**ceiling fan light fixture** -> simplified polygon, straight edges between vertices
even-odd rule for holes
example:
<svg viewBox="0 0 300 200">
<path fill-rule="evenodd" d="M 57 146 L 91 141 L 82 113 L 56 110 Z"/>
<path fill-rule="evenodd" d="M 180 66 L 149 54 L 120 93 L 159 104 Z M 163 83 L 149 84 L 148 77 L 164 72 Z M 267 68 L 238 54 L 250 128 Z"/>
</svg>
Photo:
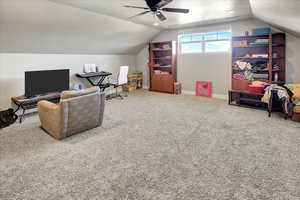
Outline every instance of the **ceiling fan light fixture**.
<svg viewBox="0 0 300 200">
<path fill-rule="evenodd" d="M 161 24 L 158 22 L 153 23 L 154 26 L 159 26 Z"/>
</svg>

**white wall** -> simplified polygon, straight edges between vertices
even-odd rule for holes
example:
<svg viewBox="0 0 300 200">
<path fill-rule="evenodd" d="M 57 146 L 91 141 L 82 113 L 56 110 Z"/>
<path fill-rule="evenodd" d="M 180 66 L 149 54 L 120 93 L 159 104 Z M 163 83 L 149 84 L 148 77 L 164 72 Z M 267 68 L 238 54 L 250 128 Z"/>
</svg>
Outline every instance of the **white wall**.
<svg viewBox="0 0 300 200">
<path fill-rule="evenodd" d="M 78 78 L 73 75 L 76 73 L 81 73 L 84 64 L 89 63 L 94 63 L 102 67 L 101 70 L 112 72 L 115 76 L 116 75 L 121 65 L 126 65 L 130 66 L 130 70 L 135 71 L 136 57 L 131 55 L 73 55 L 51 54 L 0 54 L 0 109 L 4 109 L 11 106 L 10 98 L 14 96 L 24 95 L 24 71 L 39 70 L 64 69 L 66 68 L 69 69 L 72 76 L 70 85 L 71 87 L 76 83 L 81 83 L 88 87 L 90 86 L 88 82 Z"/>
<path fill-rule="evenodd" d="M 213 92 L 214 96 L 224 98 L 231 86 L 231 51 L 224 53 L 216 53 L 194 54 L 183 54 L 185 55 L 178 54 L 178 81 L 182 83 L 184 91 L 191 92 L 195 91 L 195 80 L 212 81 L 213 83 Z M 248 20 L 238 21 L 230 23 L 198 27 L 188 29 L 168 30 L 163 32 L 156 37 L 153 41 L 164 41 L 173 40 L 177 41 L 179 35 L 183 33 L 206 32 L 225 29 L 231 29 L 234 36 L 244 35 L 246 31 L 251 31 L 252 28 L 263 27 L 269 26 L 259 20 L 251 19 Z M 300 51 L 300 38 L 297 38 L 287 33 L 287 82 L 291 83 L 294 82 L 300 82 L 300 56 L 296 56 Z M 145 72 L 145 85 L 149 86 L 149 77 L 147 64 L 148 60 L 148 49 L 146 46 L 137 56 L 137 70 Z"/>
<path fill-rule="evenodd" d="M 33 53 L 56 54 L 109 54 L 136 54 L 142 47 L 146 43 L 160 31 L 157 29 L 143 25 L 133 23 L 133 22 L 95 13 L 87 10 L 52 2 L 47 0 L 0 0 L 0 53 Z"/>
<path fill-rule="evenodd" d="M 89 63 L 94 63 L 104 67 L 101 69 L 116 74 L 120 65 L 129 65 L 131 70 L 134 71 L 136 62 L 135 54 L 139 51 L 141 45 L 144 46 L 147 41 L 160 31 L 153 28 L 108 16 L 98 14 L 82 9 L 56 3 L 46 0 L 0 0 L 0 109 L 4 109 L 11 106 L 10 97 L 24 94 L 24 71 L 37 70 L 58 69 L 67 68 L 72 70 L 71 87 L 75 81 L 82 81 L 75 77 L 73 74 L 81 72 L 84 64 Z M 85 86 L 89 86 L 88 82 L 84 81 Z"/>
<path fill-rule="evenodd" d="M 296 37 L 290 34 L 287 34 L 286 52 L 287 56 L 286 73 L 287 82 L 290 83 L 300 83 L 300 38 L 298 37 Z"/>
</svg>

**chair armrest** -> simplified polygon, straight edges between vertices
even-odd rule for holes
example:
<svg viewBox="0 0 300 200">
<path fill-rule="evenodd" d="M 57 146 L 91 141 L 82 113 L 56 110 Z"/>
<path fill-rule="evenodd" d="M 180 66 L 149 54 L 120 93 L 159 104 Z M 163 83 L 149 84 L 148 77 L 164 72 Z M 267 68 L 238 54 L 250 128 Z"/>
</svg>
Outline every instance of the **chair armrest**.
<svg viewBox="0 0 300 200">
<path fill-rule="evenodd" d="M 61 121 L 61 117 L 60 106 L 57 105 L 48 101 L 42 101 L 38 102 L 38 112 L 42 127 L 45 130 L 51 135 L 57 139 L 60 139 L 61 137 L 61 128 L 62 130 Z"/>
<path fill-rule="evenodd" d="M 39 101 L 38 104 L 38 108 L 44 111 L 50 111 L 51 113 L 51 109 L 53 111 L 57 109 L 58 109 L 58 105 L 48 101 L 42 100 L 44 101 Z"/>
</svg>

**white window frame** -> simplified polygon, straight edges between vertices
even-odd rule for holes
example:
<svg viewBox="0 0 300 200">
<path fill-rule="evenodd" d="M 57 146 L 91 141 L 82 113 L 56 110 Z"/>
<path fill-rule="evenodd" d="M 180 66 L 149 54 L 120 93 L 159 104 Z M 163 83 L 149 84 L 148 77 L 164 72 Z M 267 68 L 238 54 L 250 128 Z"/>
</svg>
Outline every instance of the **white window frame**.
<svg viewBox="0 0 300 200">
<path fill-rule="evenodd" d="M 230 30 L 217 30 L 219 31 L 206 32 L 196 33 L 182 34 L 178 36 L 178 42 L 180 53 L 181 54 L 200 54 L 211 53 L 215 53 L 230 52 L 231 46 L 232 45 L 230 45 L 228 50 L 224 51 L 214 51 L 206 52 L 206 43 L 209 42 L 227 41 L 231 44 L 231 39 L 226 39 L 208 40 L 204 40 L 205 34 L 210 33 L 211 33 L 230 32 L 232 35 L 232 31 Z M 200 52 L 182 52 L 182 44 L 188 44 L 191 43 L 202 43 L 202 51 Z M 199 33 L 202 37 L 202 40 L 196 41 L 186 41 L 188 42 L 181 41 L 181 37 L 185 35 L 191 35 L 191 37 L 194 35 L 199 35 Z"/>
</svg>

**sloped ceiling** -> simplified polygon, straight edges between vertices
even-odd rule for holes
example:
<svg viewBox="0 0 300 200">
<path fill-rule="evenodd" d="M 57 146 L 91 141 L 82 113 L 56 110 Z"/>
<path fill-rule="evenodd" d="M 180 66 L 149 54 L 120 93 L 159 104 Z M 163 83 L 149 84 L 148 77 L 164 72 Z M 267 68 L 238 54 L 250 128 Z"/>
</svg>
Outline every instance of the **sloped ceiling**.
<svg viewBox="0 0 300 200">
<path fill-rule="evenodd" d="M 222 23 L 230 21 L 252 17 L 257 18 L 283 30 L 293 33 L 300 36 L 300 0 L 182 0 L 175 0 L 167 6 L 172 7 L 186 8 L 192 10 L 188 15 L 182 14 L 166 13 L 168 20 L 162 23 L 157 27 L 153 27 L 153 23 L 158 21 L 150 15 L 152 14 L 139 17 L 128 18 L 140 12 L 140 10 L 123 8 L 122 5 L 128 5 L 145 6 L 145 0 L 0 0 L 0 53 L 47 53 L 70 54 L 135 54 L 150 40 L 162 30 L 166 29 L 179 28 L 216 23 Z"/>
<path fill-rule="evenodd" d="M 82 9 L 60 4 L 45 0 L 0 0 L 0 53 L 43 53 L 66 54 L 136 54 L 141 48 L 146 43 L 154 36 L 159 33 L 159 30 L 151 27 L 104 15 L 98 14 Z"/>
<path fill-rule="evenodd" d="M 251 12 L 249 0 L 173 0 L 167 7 L 190 9 L 190 14 L 163 13 L 169 19 L 161 23 L 158 27 L 162 29 L 175 28 L 180 28 L 192 25 L 200 25 L 212 23 L 224 22 L 224 20 L 228 19 L 228 21 L 248 18 L 251 16 Z M 145 10 L 126 8 L 122 6 L 129 5 L 147 7 L 145 0 L 50 0 L 55 2 L 70 5 L 76 7 L 83 8 L 95 12 L 142 24 L 150 26 L 159 21 L 153 17 L 151 13 L 141 16 L 129 18 Z"/>
<path fill-rule="evenodd" d="M 274 26 L 281 29 L 295 34 L 300 36 L 300 0 L 175 0 L 166 7 L 174 7 L 191 9 L 188 15 L 182 14 L 165 13 L 168 19 L 168 20 L 160 24 L 157 28 L 164 29 L 181 28 L 185 27 L 202 25 L 216 23 L 222 23 L 224 22 L 253 17 L 257 18 Z M 145 0 L 111 0 L 107 1 L 101 0 L 50 0 L 58 3 L 65 4 L 103 14 L 134 22 L 143 25 L 151 26 L 158 21 L 149 14 L 133 18 L 130 17 L 142 11 L 137 9 L 128 9 L 121 6 L 126 5 L 145 6 Z"/>
<path fill-rule="evenodd" d="M 294 33 L 296 35 L 300 36 L 300 0 L 250 0 L 251 5 L 253 14 L 256 18 L 260 19 L 274 26 L 287 31 L 290 32 Z"/>
</svg>

